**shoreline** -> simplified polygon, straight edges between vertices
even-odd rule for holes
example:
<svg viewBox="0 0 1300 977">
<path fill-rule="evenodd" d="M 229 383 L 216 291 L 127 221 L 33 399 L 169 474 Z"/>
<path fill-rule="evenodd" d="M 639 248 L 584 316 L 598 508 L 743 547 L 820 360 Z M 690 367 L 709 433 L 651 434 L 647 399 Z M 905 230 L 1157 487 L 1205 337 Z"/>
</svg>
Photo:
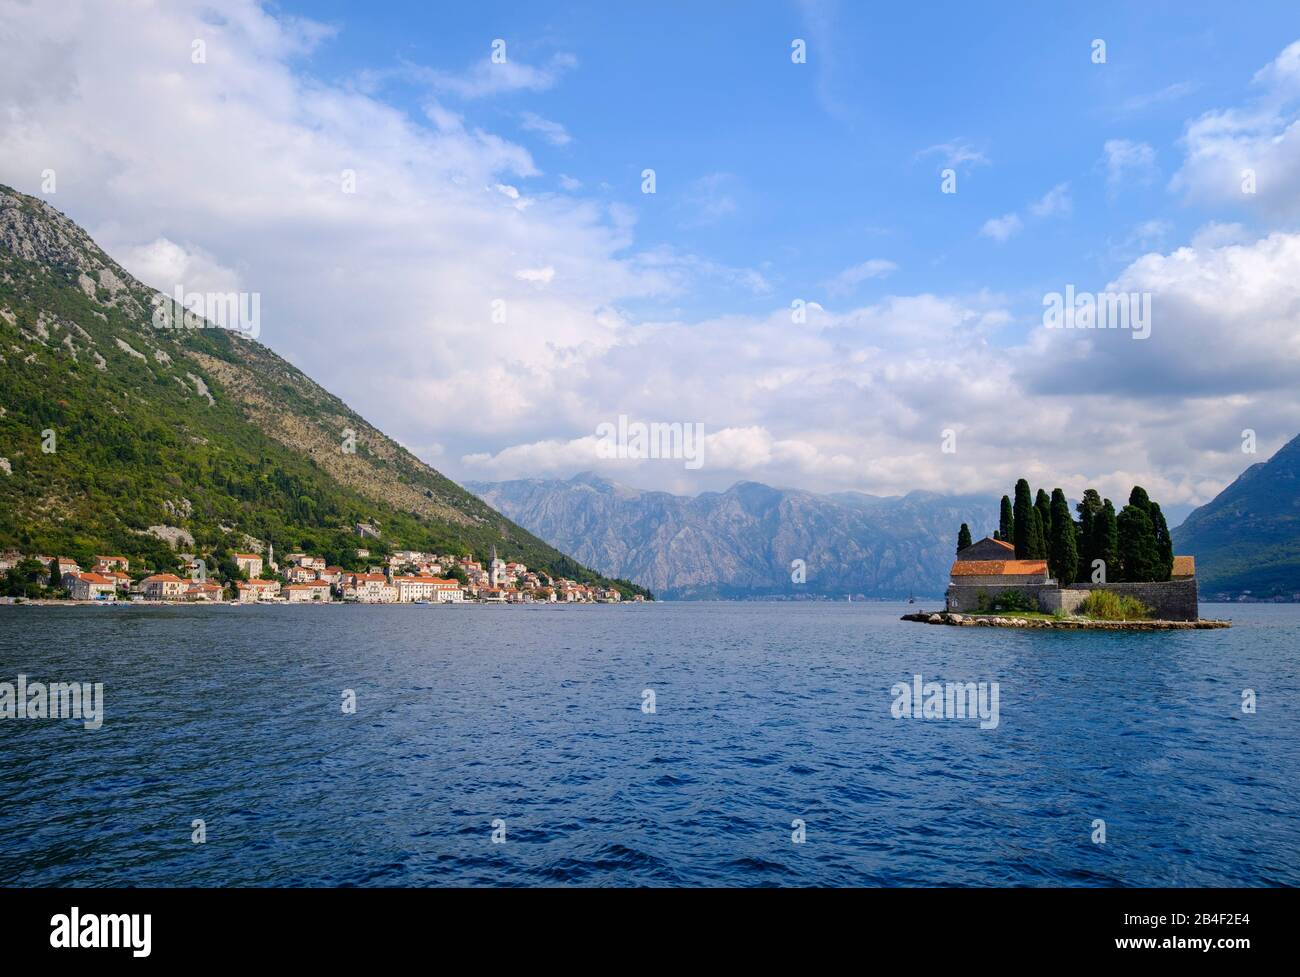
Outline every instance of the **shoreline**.
<svg viewBox="0 0 1300 977">
<path fill-rule="evenodd" d="M 1138 620 L 1112 621 L 1077 618 L 1029 618 L 1013 615 L 974 615 L 942 611 L 904 614 L 899 620 L 921 623 L 963 627 L 988 627 L 1034 629 L 1136 631 L 1195 630 L 1219 629 L 1231 627 L 1231 621 L 1219 619 L 1200 619 L 1193 621 L 1159 620 Z"/>
<path fill-rule="evenodd" d="M 25 598 L 20 601 L 0 601 L 0 606 L 83 607 L 242 607 L 351 606 L 374 607 L 461 606 L 613 606 L 655 603 L 651 601 L 531 601 L 525 602 L 464 600 L 460 601 L 404 601 L 382 602 L 347 601 L 280 601 L 270 600 L 243 602 L 231 601 L 90 600 Z"/>
</svg>

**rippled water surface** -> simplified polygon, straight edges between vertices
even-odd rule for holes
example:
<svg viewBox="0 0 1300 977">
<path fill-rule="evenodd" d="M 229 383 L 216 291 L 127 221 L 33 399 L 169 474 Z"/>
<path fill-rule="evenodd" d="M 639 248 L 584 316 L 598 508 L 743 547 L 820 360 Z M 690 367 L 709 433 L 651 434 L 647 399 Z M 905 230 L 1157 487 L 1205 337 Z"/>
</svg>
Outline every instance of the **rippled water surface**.
<svg viewBox="0 0 1300 977">
<path fill-rule="evenodd" d="M 1300 885 L 1300 606 L 1264 605 L 1202 608 L 1237 621 L 1230 631 L 1130 634 L 973 630 L 898 622 L 902 604 L 717 604 L 559 607 L 0 607 L 0 680 L 104 682 L 105 725 L 92 731 L 71 720 L 0 720 L 0 883 L 11 885 L 934 885 Z M 919 673 L 927 680 L 999 682 L 999 726 L 984 731 L 976 721 L 893 719 L 891 686 Z M 1258 713 L 1242 714 L 1242 689 L 1257 690 Z M 357 691 L 358 713 L 341 712 L 342 690 Z M 205 819 L 207 844 L 191 843 L 193 819 Z M 506 844 L 492 844 L 492 820 L 505 820 Z M 1106 821 L 1106 844 L 1091 842 L 1096 818 Z M 806 843 L 791 842 L 793 820 L 806 823 Z M 644 689 L 655 691 L 655 713 L 642 712 Z"/>
</svg>

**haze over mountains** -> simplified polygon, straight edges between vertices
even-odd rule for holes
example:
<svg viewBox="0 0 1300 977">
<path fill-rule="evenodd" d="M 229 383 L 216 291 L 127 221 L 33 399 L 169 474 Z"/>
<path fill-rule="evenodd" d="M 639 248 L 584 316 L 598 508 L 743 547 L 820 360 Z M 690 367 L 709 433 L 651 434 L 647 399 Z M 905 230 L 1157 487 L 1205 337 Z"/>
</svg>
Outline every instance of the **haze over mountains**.
<svg viewBox="0 0 1300 977">
<path fill-rule="evenodd" d="M 466 487 L 522 525 L 603 572 L 639 582 L 661 596 L 678 599 L 762 597 L 863 596 L 876 598 L 942 594 L 961 522 L 967 522 L 978 538 L 996 527 L 997 499 L 913 492 L 901 497 L 879 497 L 853 492 L 823 495 L 742 481 L 726 491 L 686 497 L 629 488 L 588 472 L 567 480 L 527 479 L 502 482 L 466 482 Z M 806 583 L 792 582 L 794 560 L 805 561 Z"/>
</svg>

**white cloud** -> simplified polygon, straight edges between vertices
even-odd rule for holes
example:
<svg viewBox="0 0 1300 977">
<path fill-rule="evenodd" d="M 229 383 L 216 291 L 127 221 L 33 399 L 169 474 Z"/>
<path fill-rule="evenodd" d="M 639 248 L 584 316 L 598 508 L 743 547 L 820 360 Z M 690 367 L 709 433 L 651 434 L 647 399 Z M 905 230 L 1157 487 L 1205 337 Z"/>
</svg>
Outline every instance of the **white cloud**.
<svg viewBox="0 0 1300 977">
<path fill-rule="evenodd" d="M 1153 180 L 1156 173 L 1155 161 L 1156 157 L 1154 149 L 1149 144 L 1122 139 L 1112 139 L 1106 141 L 1103 147 L 1103 162 L 1107 176 L 1107 182 L 1112 191 L 1129 182 L 1145 184 Z"/>
<path fill-rule="evenodd" d="M 547 285 L 555 278 L 555 269 L 551 266 L 547 266 L 542 268 L 524 269 L 515 272 L 515 276 L 518 280 L 536 284 Z"/>
<path fill-rule="evenodd" d="M 521 128 L 525 130 L 539 133 L 551 144 L 557 146 L 566 146 L 572 142 L 572 138 L 562 124 L 544 118 L 532 112 L 524 112 L 521 116 Z"/>
<path fill-rule="evenodd" d="M 1033 215 L 1040 218 L 1044 218 L 1056 216 L 1067 216 L 1072 213 L 1073 205 L 1068 181 L 1055 186 L 1041 198 L 1030 205 L 1030 210 Z"/>
<path fill-rule="evenodd" d="M 543 66 L 530 65 L 517 59 L 507 46 L 507 61 L 495 64 L 487 53 L 467 70 L 457 74 L 408 65 L 406 73 L 411 78 L 429 83 L 435 90 L 468 99 L 481 98 L 520 90 L 538 92 L 545 91 L 555 86 L 564 73 L 576 67 L 577 61 L 573 55 L 566 53 L 555 54 Z"/>
<path fill-rule="evenodd" d="M 1207 112 L 1188 124 L 1181 140 L 1187 152 L 1183 165 L 1170 182 L 1171 189 L 1195 200 L 1211 203 L 1257 206 L 1264 211 L 1294 215 L 1300 208 L 1300 123 L 1295 106 L 1300 96 L 1300 40 L 1288 45 L 1275 60 L 1257 72 L 1253 80 L 1259 94 L 1244 106 Z M 1253 191 L 1247 192 L 1247 170 L 1252 174 Z"/>
<path fill-rule="evenodd" d="M 985 222 L 980 231 L 981 235 L 1000 242 L 1004 242 L 1019 232 L 1023 226 L 1022 220 L 1016 214 L 1012 213 L 996 218 L 991 218 Z"/>
<path fill-rule="evenodd" d="M 930 146 L 916 153 L 918 158 L 933 156 L 938 158 L 940 168 L 965 169 L 978 165 L 989 165 L 991 161 L 982 150 L 977 149 L 968 141 L 960 137 L 950 141 Z"/>
<path fill-rule="evenodd" d="M 169 294 L 179 285 L 185 292 L 230 292 L 243 290 L 241 277 L 235 270 L 225 267 L 203 249 L 193 245 L 187 248 L 164 237 L 160 237 L 150 242 L 122 249 L 118 256 L 119 261 L 143 282 Z"/>
<path fill-rule="evenodd" d="M 1195 92 L 1199 88 L 1195 82 L 1184 81 L 1171 84 L 1154 92 L 1145 93 L 1129 97 L 1121 103 L 1121 110 L 1127 112 L 1136 112 L 1144 110 L 1153 106 L 1175 101 Z"/>
<path fill-rule="evenodd" d="M 845 269 L 823 285 L 831 295 L 843 295 L 851 293 L 865 280 L 887 277 L 898 269 L 898 265 L 890 260 L 875 258 Z"/>
</svg>

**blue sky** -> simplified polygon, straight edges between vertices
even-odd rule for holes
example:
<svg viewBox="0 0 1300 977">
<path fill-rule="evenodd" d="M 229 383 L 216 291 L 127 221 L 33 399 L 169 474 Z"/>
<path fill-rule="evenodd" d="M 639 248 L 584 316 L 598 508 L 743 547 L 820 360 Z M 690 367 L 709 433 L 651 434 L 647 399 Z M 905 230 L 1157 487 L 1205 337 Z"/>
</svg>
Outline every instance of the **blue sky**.
<svg viewBox="0 0 1300 977">
<path fill-rule="evenodd" d="M 1175 515 L 1201 503 L 1300 430 L 1300 19 L 1290 3 L 894 4 L 803 2 L 668 4 L 229 3 L 67 0 L 56 19 L 33 6 L 0 0 L 0 181 L 43 196 L 82 224 L 132 273 L 161 290 L 245 291 L 261 296 L 263 340 L 451 478 L 567 477 L 588 468 L 636 486 L 694 493 L 746 479 L 813 490 L 1002 492 L 1019 477 L 1076 495 L 1090 485 L 1118 498 L 1139 481 Z M 1045 329 L 1044 299 L 1069 287 L 1152 297 L 1151 335 Z M 704 425 L 705 463 L 599 457 L 595 431 L 619 418 Z M 941 193 L 943 169 L 956 170 L 957 193 Z M 655 169 L 657 193 L 641 193 L 643 169 Z M 791 62 L 792 40 L 806 41 L 807 63 Z M 489 60 L 496 38 L 506 41 L 505 64 Z M 1258 175 L 1256 193 L 1242 192 L 1246 169 Z M 1244 432 L 1255 431 L 1256 455 L 1242 452 Z"/>
<path fill-rule="evenodd" d="M 504 92 L 490 99 L 445 97 L 479 124 L 526 144 L 543 173 L 521 185 L 558 189 L 561 174 L 582 181 L 584 193 L 634 209 L 640 248 L 663 243 L 762 274 L 774 291 L 756 293 L 744 284 L 692 293 L 668 308 L 686 316 L 766 310 L 775 292 L 825 301 L 866 300 L 899 291 L 1004 291 L 1037 319 L 1041 294 L 1059 282 L 1113 277 L 1135 254 L 1127 235 L 1143 220 L 1167 221 L 1166 236 L 1175 241 L 1218 214 L 1171 199 L 1166 187 L 1186 118 L 1248 94 L 1253 73 L 1277 54 L 1278 38 L 1300 26 L 1293 3 L 1253 4 L 1247 26 L 1239 9 L 1213 3 L 989 4 L 711 3 L 659 9 L 637 4 L 392 4 L 359 16 L 354 4 L 286 3 L 284 9 L 340 27 L 338 36 L 301 62 L 304 70 L 342 84 L 405 62 L 457 74 L 485 58 L 492 38 L 506 39 L 508 56 L 536 66 L 570 55 L 575 65 L 556 69 L 552 88 Z M 1019 212 L 1063 182 L 1068 185 L 1072 219 L 1023 219 L 1024 230 L 996 247 L 979 230 L 989 218 Z M 1147 143 L 1157 153 L 1149 179 L 1109 184 L 1103 146 L 1115 138 Z M 423 82 L 389 77 L 375 92 L 419 120 L 429 88 Z M 828 293 L 824 285 L 846 268 L 874 259 L 893 261 L 899 269 L 852 290 Z M 939 171 L 953 158 L 945 146 L 977 153 L 985 160 L 957 164 L 958 193 L 941 195 Z M 558 146 L 523 125 L 525 112 L 559 124 L 570 141 Z M 640 193 L 641 170 L 655 167 L 658 186 L 653 198 Z M 790 62 L 791 39 L 807 40 L 807 64 Z M 1092 63 L 1092 39 L 1107 41 L 1106 64 Z"/>
</svg>

